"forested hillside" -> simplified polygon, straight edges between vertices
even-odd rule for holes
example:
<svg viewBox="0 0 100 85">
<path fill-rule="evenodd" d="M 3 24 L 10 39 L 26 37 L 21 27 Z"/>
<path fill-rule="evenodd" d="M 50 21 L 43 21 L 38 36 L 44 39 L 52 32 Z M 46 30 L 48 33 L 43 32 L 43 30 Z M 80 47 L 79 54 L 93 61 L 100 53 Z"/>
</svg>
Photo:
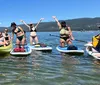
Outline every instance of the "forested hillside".
<svg viewBox="0 0 100 85">
<path fill-rule="evenodd" d="M 100 17 L 96 17 L 98 18 L 81 18 L 73 19 L 65 20 L 68 26 L 69 25 L 70 26 L 72 30 L 77 31 L 78 30 L 79 31 L 86 30 L 84 31 L 89 30 L 98 30 L 100 29 L 96 26 L 99 26 L 100 21 Z M 56 22 L 41 22 L 38 27 L 37 30 L 39 32 L 41 32 L 45 31 L 43 32 L 48 31 L 48 32 L 53 31 L 51 32 L 58 31 L 59 30 L 57 25 Z M 21 24 L 20 26 L 26 31 L 29 31 L 27 27 L 25 25 Z M 0 27 L 0 31 L 3 31 L 5 27 Z M 12 28 L 8 27 L 9 31 L 11 31 L 11 29 Z M 59 20 L 60 22 L 63 20 Z M 36 24 L 35 22 L 34 24 Z"/>
</svg>

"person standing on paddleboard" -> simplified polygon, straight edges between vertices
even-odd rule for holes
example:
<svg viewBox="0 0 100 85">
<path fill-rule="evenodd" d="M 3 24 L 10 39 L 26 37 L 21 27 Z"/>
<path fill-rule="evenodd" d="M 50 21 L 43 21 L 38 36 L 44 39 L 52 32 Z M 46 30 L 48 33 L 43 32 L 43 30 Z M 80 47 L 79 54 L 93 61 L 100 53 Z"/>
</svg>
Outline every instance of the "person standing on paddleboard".
<svg viewBox="0 0 100 85">
<path fill-rule="evenodd" d="M 35 27 L 33 23 L 32 25 L 32 23 L 28 25 L 27 23 L 26 25 L 26 22 L 22 20 L 19 20 L 28 27 L 30 32 L 30 43 L 31 45 L 36 43 L 37 45 L 39 43 L 38 38 L 36 32 L 37 28 L 40 23 L 44 18 L 41 18 L 40 20 L 36 25 Z M 35 40 L 35 43 L 32 41 Z"/>
<path fill-rule="evenodd" d="M 58 26 L 60 30 L 60 44 L 63 48 L 64 47 L 66 42 L 68 44 L 66 45 L 71 45 L 72 43 L 71 39 L 72 40 L 74 40 L 74 38 L 72 34 L 71 28 L 68 26 L 67 26 L 65 21 L 63 21 L 60 23 L 56 17 L 57 16 L 52 16 L 52 18 L 56 21 Z"/>
<path fill-rule="evenodd" d="M 16 37 L 16 42 L 18 49 L 20 46 L 21 43 L 22 45 L 21 44 L 23 51 L 24 49 L 25 41 L 24 30 L 19 26 L 17 26 L 15 22 L 13 22 L 11 23 L 12 31 L 12 41 L 14 37 L 14 34 L 16 34 L 17 38 Z"/>
</svg>

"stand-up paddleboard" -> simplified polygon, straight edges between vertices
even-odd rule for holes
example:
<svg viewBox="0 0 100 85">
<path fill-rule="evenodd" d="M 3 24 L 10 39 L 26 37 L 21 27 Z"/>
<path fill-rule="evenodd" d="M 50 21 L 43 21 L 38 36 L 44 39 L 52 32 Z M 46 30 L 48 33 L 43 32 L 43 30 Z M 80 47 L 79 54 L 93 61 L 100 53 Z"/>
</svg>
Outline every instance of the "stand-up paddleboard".
<svg viewBox="0 0 100 85">
<path fill-rule="evenodd" d="M 24 46 L 25 52 L 14 52 L 14 47 L 11 51 L 10 54 L 16 56 L 22 56 L 20 55 L 26 56 L 30 54 L 31 54 L 32 51 L 30 47 L 29 46 L 25 46 L 25 48 Z"/>
<path fill-rule="evenodd" d="M 71 45 L 70 46 L 60 47 L 62 46 L 57 46 L 56 49 L 60 52 L 68 54 L 72 54 L 73 55 L 74 54 L 79 55 L 84 53 L 84 50 L 81 49 L 76 47 L 77 46 Z"/>
<path fill-rule="evenodd" d="M 32 50 L 39 51 L 52 51 L 52 47 L 48 46 L 44 44 L 38 44 L 34 45 L 29 45 Z"/>
<path fill-rule="evenodd" d="M 6 53 L 10 53 L 10 52 L 13 46 L 11 41 L 10 44 L 6 46 L 0 46 L 0 54 L 4 54 L 5 56 Z"/>
<path fill-rule="evenodd" d="M 93 57 L 98 60 L 100 60 L 100 52 L 96 51 L 93 47 L 92 44 L 88 46 L 86 46 L 86 51 L 88 54 L 89 55 Z"/>
</svg>

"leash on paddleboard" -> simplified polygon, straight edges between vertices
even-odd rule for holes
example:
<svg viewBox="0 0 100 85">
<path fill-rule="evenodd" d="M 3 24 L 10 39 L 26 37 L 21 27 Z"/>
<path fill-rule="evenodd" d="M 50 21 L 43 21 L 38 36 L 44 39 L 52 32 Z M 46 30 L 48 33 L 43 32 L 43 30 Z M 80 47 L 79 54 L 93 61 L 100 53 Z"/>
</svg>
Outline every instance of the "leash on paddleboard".
<svg viewBox="0 0 100 85">
<path fill-rule="evenodd" d="M 87 43 L 89 43 L 87 41 L 76 39 L 73 40 L 77 41 Z M 49 34 L 50 36 L 59 37 L 61 36 Z"/>
</svg>

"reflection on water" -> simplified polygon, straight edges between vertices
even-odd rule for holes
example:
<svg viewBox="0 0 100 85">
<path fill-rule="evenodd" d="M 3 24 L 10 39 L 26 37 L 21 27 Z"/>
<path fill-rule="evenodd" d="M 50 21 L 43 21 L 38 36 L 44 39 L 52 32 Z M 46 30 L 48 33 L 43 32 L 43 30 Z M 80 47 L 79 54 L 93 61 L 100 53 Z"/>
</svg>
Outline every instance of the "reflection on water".
<svg viewBox="0 0 100 85">
<path fill-rule="evenodd" d="M 64 67 L 71 68 L 71 69 L 75 67 L 74 66 L 80 63 L 78 59 L 75 58 L 75 56 L 66 55 L 62 55 L 62 65 L 63 63 Z"/>
<path fill-rule="evenodd" d="M 7 54 L 4 54 L 0 55 L 0 59 L 1 59 L 11 56 L 8 52 Z"/>
<path fill-rule="evenodd" d="M 72 55 L 68 55 L 62 54 L 56 50 L 56 46 L 59 45 L 59 38 L 57 37 L 50 36 L 48 35 L 52 33 L 39 33 L 38 35 L 41 43 L 42 42 L 46 42 L 46 44 L 51 45 L 53 49 L 51 53 L 47 53 L 38 51 L 33 51 L 31 55 L 24 57 L 17 57 L 9 55 L 0 57 L 0 85 L 99 85 L 100 69 L 100 62 L 94 59 L 93 57 L 89 56 L 87 56 L 86 52 L 85 54 L 80 56 Z M 74 32 L 74 36 L 78 39 L 84 38 L 83 39 L 83 40 L 88 41 L 90 41 L 92 36 L 96 34 L 98 32 Z M 85 49 L 84 44 L 86 43 L 82 43 L 74 41 L 72 42 L 76 44 L 76 45 L 83 49 Z M 58 32 L 55 32 L 51 34 L 58 34 Z M 47 37 L 43 37 L 46 35 L 47 35 Z M 27 37 L 29 34 L 28 32 Z M 27 41 L 29 41 L 28 39 Z M 87 36 L 89 37 L 86 37 Z"/>
</svg>

